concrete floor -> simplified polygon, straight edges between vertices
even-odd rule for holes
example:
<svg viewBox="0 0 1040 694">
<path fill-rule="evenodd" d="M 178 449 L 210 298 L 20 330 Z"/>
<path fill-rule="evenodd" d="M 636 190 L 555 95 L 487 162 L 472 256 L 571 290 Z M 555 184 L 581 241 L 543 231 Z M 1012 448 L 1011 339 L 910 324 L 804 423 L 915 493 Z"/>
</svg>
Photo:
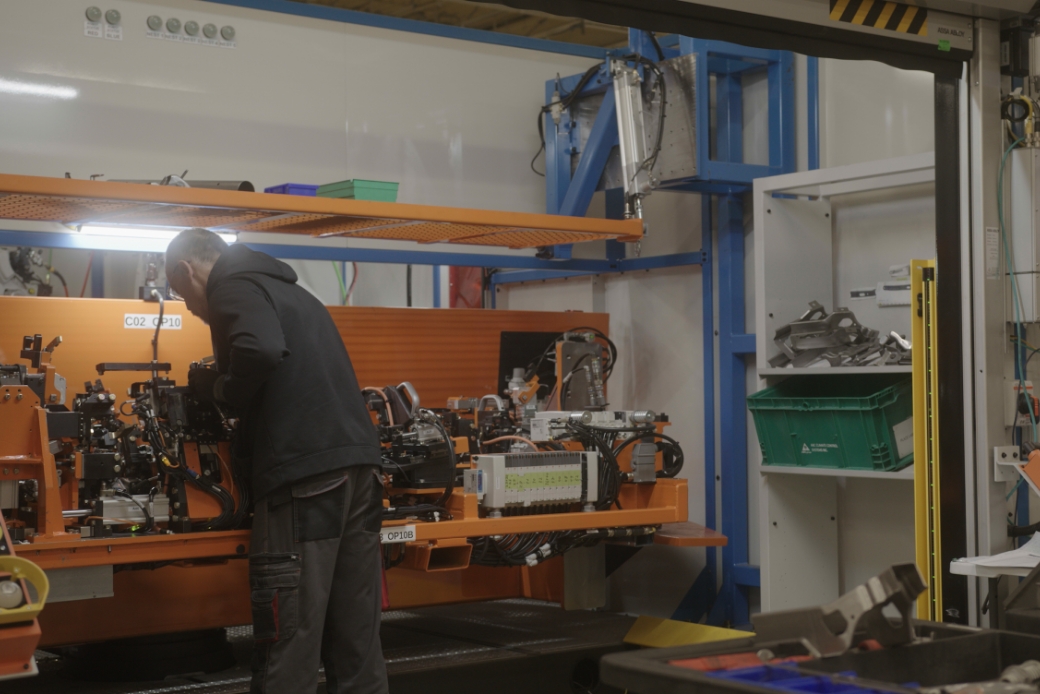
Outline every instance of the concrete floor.
<svg viewBox="0 0 1040 694">
<path fill-rule="evenodd" d="M 596 683 L 598 657 L 624 648 L 622 641 L 635 618 L 611 613 L 585 611 L 565 612 L 556 604 L 530 600 L 508 600 L 385 612 L 381 634 L 393 694 L 429 694 L 434 691 L 459 691 L 492 690 L 497 694 L 555 693 L 604 694 L 612 690 Z M 75 674 L 69 659 L 40 652 L 40 676 L 0 683 L 2 694 L 236 694 L 248 692 L 252 636 L 250 627 L 228 629 L 228 638 L 236 665 L 215 674 L 179 676 L 156 682 L 90 682 Z"/>
</svg>

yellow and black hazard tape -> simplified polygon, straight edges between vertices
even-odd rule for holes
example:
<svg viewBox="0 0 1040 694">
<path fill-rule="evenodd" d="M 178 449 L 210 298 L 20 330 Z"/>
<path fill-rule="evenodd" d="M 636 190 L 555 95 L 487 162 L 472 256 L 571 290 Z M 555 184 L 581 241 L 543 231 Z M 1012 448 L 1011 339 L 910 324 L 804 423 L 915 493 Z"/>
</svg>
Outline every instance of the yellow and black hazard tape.
<svg viewBox="0 0 1040 694">
<path fill-rule="evenodd" d="M 928 35 L 927 8 L 881 0 L 830 0 L 830 12 L 829 16 L 831 20 L 880 29 L 922 36 Z"/>
</svg>

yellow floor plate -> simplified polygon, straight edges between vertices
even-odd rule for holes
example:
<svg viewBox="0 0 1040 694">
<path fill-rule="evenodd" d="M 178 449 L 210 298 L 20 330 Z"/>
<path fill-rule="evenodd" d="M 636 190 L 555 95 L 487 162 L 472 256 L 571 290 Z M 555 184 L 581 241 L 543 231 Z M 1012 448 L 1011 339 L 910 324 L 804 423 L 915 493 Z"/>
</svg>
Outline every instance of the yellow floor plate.
<svg viewBox="0 0 1040 694">
<path fill-rule="evenodd" d="M 754 635 L 750 632 L 741 631 L 692 623 L 644 616 L 640 616 L 630 629 L 624 640 L 625 643 L 632 645 L 657 648 L 706 643 L 748 637 Z"/>
</svg>

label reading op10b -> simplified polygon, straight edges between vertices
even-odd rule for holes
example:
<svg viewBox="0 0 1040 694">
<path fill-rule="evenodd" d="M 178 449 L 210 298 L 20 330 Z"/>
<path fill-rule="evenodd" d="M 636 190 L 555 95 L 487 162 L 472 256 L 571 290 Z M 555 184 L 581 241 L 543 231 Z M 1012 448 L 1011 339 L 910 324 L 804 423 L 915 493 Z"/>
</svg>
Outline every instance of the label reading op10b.
<svg viewBox="0 0 1040 694">
<path fill-rule="evenodd" d="M 406 525 L 402 526 L 390 527 L 381 529 L 380 534 L 380 539 L 382 544 L 410 542 L 416 540 L 416 525 Z"/>
<path fill-rule="evenodd" d="M 140 329 L 155 330 L 158 323 L 159 314 L 132 314 L 128 313 L 124 315 L 123 326 L 126 329 Z M 164 315 L 162 329 L 170 329 L 179 330 L 182 326 L 182 317 L 179 315 Z"/>
</svg>

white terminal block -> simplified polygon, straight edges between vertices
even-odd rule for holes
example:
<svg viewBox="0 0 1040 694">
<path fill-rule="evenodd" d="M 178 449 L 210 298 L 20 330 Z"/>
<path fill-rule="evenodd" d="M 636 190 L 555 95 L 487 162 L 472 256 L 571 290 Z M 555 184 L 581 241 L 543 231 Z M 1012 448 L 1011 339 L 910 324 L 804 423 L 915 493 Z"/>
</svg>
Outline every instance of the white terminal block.
<svg viewBox="0 0 1040 694">
<path fill-rule="evenodd" d="M 465 492 L 476 494 L 483 507 L 491 509 L 577 503 L 595 503 L 598 499 L 598 453 L 584 451 L 548 452 L 478 455 L 473 457 L 474 469 L 466 472 Z"/>
</svg>

